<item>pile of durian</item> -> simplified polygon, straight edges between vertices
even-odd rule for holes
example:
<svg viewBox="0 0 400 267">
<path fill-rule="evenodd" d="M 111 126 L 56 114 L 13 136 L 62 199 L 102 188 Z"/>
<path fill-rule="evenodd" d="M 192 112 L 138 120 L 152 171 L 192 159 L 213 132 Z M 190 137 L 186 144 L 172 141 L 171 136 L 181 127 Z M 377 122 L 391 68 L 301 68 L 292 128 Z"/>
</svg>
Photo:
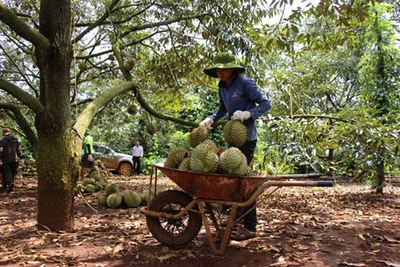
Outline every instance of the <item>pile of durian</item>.
<svg viewBox="0 0 400 267">
<path fill-rule="evenodd" d="M 154 191 L 144 190 L 140 193 L 130 189 L 126 189 L 121 191 L 118 185 L 114 183 L 109 183 L 105 188 L 105 192 L 102 192 L 97 195 L 99 205 L 105 207 L 114 209 L 121 208 L 136 208 L 143 205 L 147 205 L 150 200 L 150 203 L 155 196 Z M 157 193 L 162 192 L 161 190 Z"/>
<path fill-rule="evenodd" d="M 87 193 L 91 194 L 102 190 L 107 186 L 108 182 L 106 177 L 112 176 L 112 173 L 106 169 L 104 165 L 101 161 L 102 160 L 96 160 L 96 163 L 99 169 L 100 175 L 93 169 L 85 170 L 86 174 L 86 178 L 82 181 L 77 182 L 77 184 L 75 188 L 75 195 L 78 195 L 80 193 Z"/>
<path fill-rule="evenodd" d="M 141 204 L 142 200 L 139 194 L 133 190 L 127 189 L 121 192 L 119 186 L 114 183 L 109 183 L 105 188 L 105 192 L 98 194 L 98 201 L 101 206 L 107 207 L 115 209 L 122 207 L 131 208 L 136 208 Z"/>
<path fill-rule="evenodd" d="M 87 195 L 88 194 L 93 194 L 97 193 L 97 198 L 99 205 L 107 208 L 111 208 L 115 209 L 120 208 L 136 208 L 141 205 L 146 205 L 149 199 L 151 201 L 154 197 L 154 191 L 150 192 L 149 190 L 144 190 L 140 193 L 130 189 L 121 190 L 117 184 L 113 183 L 109 183 L 104 175 L 113 176 L 109 171 L 104 172 L 105 168 L 101 162 L 97 162 L 100 171 L 100 175 L 92 169 L 88 170 L 87 177 L 83 181 L 79 181 L 76 186 L 75 190 L 75 194 L 79 196 L 79 193 Z"/>
<path fill-rule="evenodd" d="M 249 166 L 248 167 L 245 155 L 238 149 L 247 141 L 247 129 L 240 121 L 234 120 L 230 120 L 223 126 L 223 136 L 228 148 L 224 151 L 223 147 L 218 148 L 214 141 L 208 138 L 208 134 L 209 128 L 205 126 L 200 126 L 192 130 L 188 137 L 188 142 L 190 149 L 180 147 L 172 149 L 168 154 L 166 161 L 164 163 L 164 167 L 196 172 L 215 173 L 229 174 L 243 176 L 251 176 L 256 174 L 254 170 Z"/>
<path fill-rule="evenodd" d="M 36 163 L 34 159 L 27 159 L 23 165 L 20 165 L 18 175 L 19 178 L 24 177 L 30 177 L 39 175 L 37 173 Z"/>
</svg>

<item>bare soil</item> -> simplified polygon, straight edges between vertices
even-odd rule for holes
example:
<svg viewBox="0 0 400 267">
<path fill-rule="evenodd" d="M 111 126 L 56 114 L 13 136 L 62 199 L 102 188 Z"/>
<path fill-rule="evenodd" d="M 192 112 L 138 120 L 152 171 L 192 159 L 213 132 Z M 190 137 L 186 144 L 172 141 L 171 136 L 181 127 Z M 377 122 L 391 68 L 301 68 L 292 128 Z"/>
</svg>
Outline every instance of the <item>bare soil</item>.
<svg viewBox="0 0 400 267">
<path fill-rule="evenodd" d="M 18 179 L 13 193 L 0 193 L 0 266 L 86 266 L 90 267 L 145 266 L 222 266 L 236 267 L 273 266 L 400 266 L 400 189 L 399 184 L 390 180 L 383 195 L 376 194 L 367 185 L 339 182 L 332 188 L 300 187 L 284 187 L 266 197 L 260 196 L 257 210 L 259 223 L 257 238 L 241 242 L 230 241 L 223 256 L 212 255 L 203 226 L 197 237 L 184 247 L 172 248 L 159 243 L 149 232 L 144 214 L 140 212 L 140 208 L 126 209 L 110 209 L 99 206 L 96 193 L 75 197 L 75 230 L 71 232 L 38 231 L 36 227 L 37 201 L 37 177 Z M 118 183 L 121 188 L 128 188 L 140 192 L 148 188 L 149 176 L 126 177 L 113 176 L 108 178 L 109 182 Z M 166 188 L 177 188 L 168 178 L 160 178 L 159 186 Z"/>
</svg>

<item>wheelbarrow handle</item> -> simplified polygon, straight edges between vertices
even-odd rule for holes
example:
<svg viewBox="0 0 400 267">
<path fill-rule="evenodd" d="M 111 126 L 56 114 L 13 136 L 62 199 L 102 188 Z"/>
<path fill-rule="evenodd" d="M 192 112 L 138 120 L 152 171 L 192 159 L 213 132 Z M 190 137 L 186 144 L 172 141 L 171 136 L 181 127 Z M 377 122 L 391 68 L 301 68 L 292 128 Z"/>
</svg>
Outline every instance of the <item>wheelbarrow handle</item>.
<svg viewBox="0 0 400 267">
<path fill-rule="evenodd" d="M 267 175 L 266 177 L 269 179 L 319 179 L 321 175 L 318 173 L 311 173 L 307 174 L 285 174 Z"/>
<path fill-rule="evenodd" d="M 318 182 L 317 186 L 322 187 L 332 187 L 333 185 L 333 181 L 318 181 Z"/>
<path fill-rule="evenodd" d="M 311 173 L 307 175 L 309 176 L 307 177 L 314 179 L 315 178 L 316 179 L 320 178 L 320 174 L 318 173 Z"/>
</svg>

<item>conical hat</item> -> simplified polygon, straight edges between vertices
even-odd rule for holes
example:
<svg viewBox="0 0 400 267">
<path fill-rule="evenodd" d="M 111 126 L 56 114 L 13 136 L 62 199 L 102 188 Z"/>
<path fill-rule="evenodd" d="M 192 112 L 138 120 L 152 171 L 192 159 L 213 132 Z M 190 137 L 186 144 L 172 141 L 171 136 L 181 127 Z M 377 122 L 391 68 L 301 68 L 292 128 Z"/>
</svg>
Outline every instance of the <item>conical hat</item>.
<svg viewBox="0 0 400 267">
<path fill-rule="evenodd" d="M 213 65 L 209 67 L 204 69 L 204 72 L 208 75 L 212 77 L 218 78 L 216 71 L 216 69 L 237 69 L 239 73 L 245 72 L 245 68 L 238 64 L 235 58 L 232 54 L 226 52 L 218 54 L 218 55 L 214 57 Z"/>
</svg>

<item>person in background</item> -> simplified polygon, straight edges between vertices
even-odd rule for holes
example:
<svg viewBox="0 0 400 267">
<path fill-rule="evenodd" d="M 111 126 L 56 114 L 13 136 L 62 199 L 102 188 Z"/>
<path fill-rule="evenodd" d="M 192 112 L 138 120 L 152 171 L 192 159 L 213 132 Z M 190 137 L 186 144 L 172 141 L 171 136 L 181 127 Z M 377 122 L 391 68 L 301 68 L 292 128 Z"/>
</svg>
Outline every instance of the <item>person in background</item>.
<svg viewBox="0 0 400 267">
<path fill-rule="evenodd" d="M 254 81 L 241 75 L 246 69 L 238 64 L 234 55 L 227 53 L 221 53 L 215 56 L 213 65 L 203 70 L 208 75 L 215 78 L 219 78 L 218 88 L 219 96 L 219 107 L 217 111 L 202 121 L 199 125 L 204 125 L 210 127 L 228 113 L 228 120 L 239 120 L 246 126 L 248 133 L 248 137 L 246 143 L 239 148 L 246 157 L 249 166 L 253 158 L 253 154 L 255 150 L 257 138 L 256 119 L 271 109 L 271 103 L 263 92 L 259 88 Z M 231 239 L 239 241 L 255 237 L 257 236 L 256 231 L 257 220 L 256 203 L 254 202 L 247 208 L 243 212 L 250 210 L 248 214 L 244 216 L 244 227 L 232 232 Z"/>
<path fill-rule="evenodd" d="M 80 180 L 83 181 L 85 178 L 85 169 L 88 168 L 94 168 L 96 172 L 100 175 L 100 172 L 98 167 L 96 164 L 93 153 L 94 153 L 93 144 L 93 138 L 90 134 L 89 130 L 86 130 L 83 140 L 82 139 L 83 145 L 82 143 L 83 149 L 83 154 L 81 160 L 81 176 Z"/>
<path fill-rule="evenodd" d="M 20 144 L 17 138 L 11 135 L 11 131 L 8 127 L 2 130 L 3 137 L 0 141 L 0 165 L 2 165 L 2 189 L 8 193 L 12 192 L 14 188 L 14 182 L 17 171 L 19 164 L 22 165 L 24 164 L 23 156 Z"/>
<path fill-rule="evenodd" d="M 132 151 L 133 169 L 133 174 L 136 175 L 141 175 L 141 162 L 143 155 L 143 147 L 141 146 L 139 141 L 137 140 L 135 144 L 136 145 L 132 147 Z"/>
</svg>

